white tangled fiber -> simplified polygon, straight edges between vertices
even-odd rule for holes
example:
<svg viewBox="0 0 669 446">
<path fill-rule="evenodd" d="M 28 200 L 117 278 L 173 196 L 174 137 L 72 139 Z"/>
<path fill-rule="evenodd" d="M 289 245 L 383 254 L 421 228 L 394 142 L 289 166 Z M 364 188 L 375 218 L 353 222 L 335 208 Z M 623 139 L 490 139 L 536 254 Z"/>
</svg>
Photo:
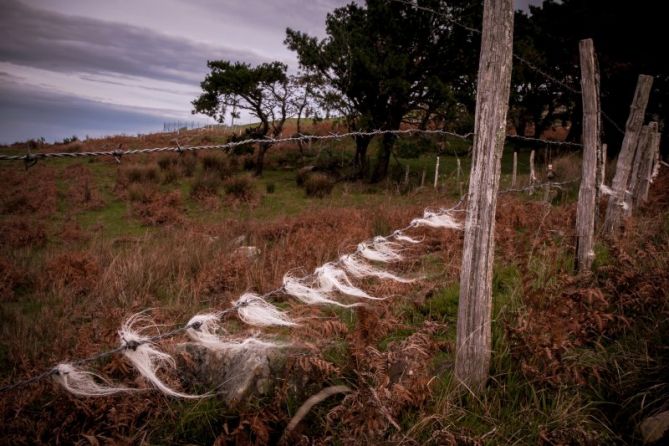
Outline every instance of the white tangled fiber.
<svg viewBox="0 0 669 446">
<path fill-rule="evenodd" d="M 188 323 L 186 332 L 191 340 L 195 343 L 213 351 L 263 350 L 281 347 L 284 345 L 266 341 L 252 336 L 242 340 L 236 339 L 223 340 L 217 333 L 223 330 L 219 322 L 221 315 L 220 313 L 209 313 L 194 316 Z"/>
<path fill-rule="evenodd" d="M 405 234 L 400 230 L 396 230 L 392 235 L 395 239 L 396 240 L 413 244 L 418 244 L 422 242 L 422 240 L 418 240 L 408 236 Z"/>
<path fill-rule="evenodd" d="M 601 191 L 602 195 L 606 195 L 610 196 L 614 195 L 614 191 L 609 187 L 604 184 L 601 184 L 600 187 L 600 193 Z"/>
<path fill-rule="evenodd" d="M 286 313 L 278 309 L 273 305 L 267 302 L 262 298 L 256 294 L 252 293 L 244 293 L 234 304 L 241 319 L 246 323 L 250 325 L 265 327 L 266 326 L 293 326 L 297 325 Z"/>
<path fill-rule="evenodd" d="M 377 236 L 370 242 L 363 242 L 359 244 L 358 243 L 357 252 L 368 260 L 386 263 L 401 261 L 403 258 L 400 253 L 401 247 L 398 243 L 390 241 L 384 237 Z"/>
<path fill-rule="evenodd" d="M 124 323 L 119 333 L 121 340 L 121 346 L 124 347 L 123 353 L 130 361 L 140 374 L 165 395 L 181 398 L 196 399 L 205 397 L 208 395 L 192 395 L 179 392 L 173 389 L 163 382 L 157 375 L 157 370 L 161 367 L 166 365 L 173 368 L 175 367 L 175 360 L 168 354 L 160 351 L 156 349 L 147 337 L 140 334 L 132 328 L 134 324 L 140 321 L 148 321 L 140 314 L 133 316 Z"/>
<path fill-rule="evenodd" d="M 219 323 L 221 313 L 207 313 L 197 315 L 188 320 L 186 332 L 189 338 L 194 342 L 201 345 L 206 348 L 212 350 L 225 350 L 226 342 L 221 339 L 217 334 L 222 328 Z"/>
<path fill-rule="evenodd" d="M 319 287 L 305 285 L 304 279 L 297 278 L 289 274 L 285 274 L 283 280 L 283 288 L 286 293 L 309 305 L 334 305 L 342 307 L 349 308 L 360 305 L 359 303 L 349 304 L 344 304 L 332 299 L 330 292 L 324 290 Z"/>
<path fill-rule="evenodd" d="M 446 212 L 439 213 L 426 210 L 422 218 L 417 218 L 411 221 L 411 226 L 413 227 L 428 226 L 426 227 L 451 229 L 462 230 L 462 224 L 454 219 L 453 216 Z"/>
<path fill-rule="evenodd" d="M 410 283 L 414 282 L 414 279 L 403 278 L 373 266 L 363 260 L 357 258 L 356 254 L 350 254 L 340 257 L 340 260 L 345 270 L 353 276 L 357 278 L 374 277 L 387 280 L 391 280 L 402 283 Z"/>
<path fill-rule="evenodd" d="M 361 289 L 354 286 L 346 274 L 346 272 L 332 263 L 327 263 L 315 269 L 316 280 L 319 285 L 320 289 L 327 292 L 338 291 L 344 294 L 356 297 L 375 300 L 382 300 L 382 299 L 371 296 Z"/>
<path fill-rule="evenodd" d="M 621 201 L 623 202 L 620 202 L 620 205 L 624 211 L 627 211 L 631 209 L 629 202 L 625 201 Z"/>
<path fill-rule="evenodd" d="M 93 397 L 106 396 L 123 392 L 128 392 L 136 390 L 131 388 L 115 386 L 106 379 L 94 373 L 79 369 L 68 363 L 61 363 L 55 367 L 54 374 L 52 375 L 53 379 L 67 391 L 75 395 L 85 397 Z"/>
</svg>

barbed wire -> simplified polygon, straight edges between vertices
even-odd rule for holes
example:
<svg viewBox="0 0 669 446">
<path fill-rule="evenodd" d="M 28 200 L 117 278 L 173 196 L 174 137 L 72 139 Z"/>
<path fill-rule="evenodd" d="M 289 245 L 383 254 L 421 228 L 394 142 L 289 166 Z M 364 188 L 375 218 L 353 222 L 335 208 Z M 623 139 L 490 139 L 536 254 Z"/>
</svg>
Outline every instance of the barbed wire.
<svg viewBox="0 0 669 446">
<path fill-rule="evenodd" d="M 146 338 L 140 341 L 128 341 L 122 340 L 121 346 L 77 360 L 69 361 L 62 361 L 58 364 L 67 363 L 77 366 L 83 365 L 98 361 L 129 349 L 134 350 L 141 345 L 148 344 L 174 337 L 191 329 L 199 329 L 202 322 L 194 322 L 173 329 L 167 332 Z M 40 381 L 58 373 L 57 365 L 32 377 L 0 387 L 0 395 L 29 385 Z M 499 195 L 514 192 L 521 192 L 545 187 L 543 186 L 558 187 L 577 182 L 577 179 L 563 182 L 547 182 L 530 185 L 524 188 L 510 188 L 498 192 Z M 239 300 L 227 308 L 217 313 L 220 318 L 249 304 L 248 300 Z M 453 206 L 447 209 L 439 209 L 443 212 L 467 212 L 458 209 L 466 200 L 468 194 L 464 193 Z M 283 285 L 262 295 L 255 296 L 254 299 L 264 300 L 272 296 L 284 293 L 285 289 Z M 415 227 L 413 223 L 401 229 L 394 230 L 388 237 Z M 308 279 L 313 274 L 309 274 L 299 280 Z M 341 258 L 331 263 L 337 264 L 341 263 Z"/>
<path fill-rule="evenodd" d="M 251 144 L 271 144 L 294 143 L 300 141 L 327 140 L 344 139 L 359 136 L 366 136 L 370 137 L 388 134 L 399 135 L 425 134 L 449 136 L 468 141 L 472 141 L 473 133 L 460 134 L 455 132 L 437 129 L 400 129 L 396 130 L 385 130 L 359 131 L 343 133 L 332 133 L 325 135 L 311 135 L 301 134 L 297 136 L 282 138 L 273 138 L 269 137 L 259 138 L 253 138 L 221 144 L 209 145 L 182 146 L 178 144 L 174 146 L 151 148 L 131 149 L 125 150 L 119 149 L 104 151 L 65 152 L 28 153 L 23 155 L 0 155 L 0 161 L 24 161 L 28 167 L 43 159 L 64 158 L 112 157 L 119 161 L 126 156 L 145 154 L 169 152 L 183 153 L 205 150 L 224 150 Z M 564 141 L 554 141 L 508 134 L 507 139 L 514 139 L 538 143 L 544 145 L 560 145 L 576 147 L 582 147 L 582 144 Z"/>
</svg>

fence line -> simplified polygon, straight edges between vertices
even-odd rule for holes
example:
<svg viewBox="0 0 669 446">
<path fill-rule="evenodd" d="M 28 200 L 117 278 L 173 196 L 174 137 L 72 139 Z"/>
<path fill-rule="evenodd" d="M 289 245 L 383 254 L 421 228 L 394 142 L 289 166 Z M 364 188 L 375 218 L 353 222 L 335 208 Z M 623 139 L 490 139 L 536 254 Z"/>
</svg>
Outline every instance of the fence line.
<svg viewBox="0 0 669 446">
<path fill-rule="evenodd" d="M 191 329 L 197 330 L 203 325 L 201 321 L 196 320 L 161 334 L 145 338 L 141 341 L 129 340 L 131 341 L 122 340 L 122 344 L 118 347 L 98 353 L 88 357 L 72 361 L 62 362 L 50 369 L 26 379 L 0 387 L 0 395 L 35 383 L 59 373 L 57 366 L 65 363 L 75 366 L 80 366 L 94 362 L 128 350 L 134 350 L 141 345 L 172 338 Z M 226 315 L 252 304 L 252 300 L 239 299 L 229 307 L 216 313 L 220 318 Z M 454 212 L 467 212 L 463 209 L 459 209 L 466 199 L 465 193 L 455 205 L 447 209 L 441 209 L 436 212 L 426 211 L 432 215 L 447 215 Z M 264 300 L 278 294 L 288 294 L 283 284 L 282 286 L 261 295 L 254 297 L 255 300 Z M 563 182 L 546 182 L 530 186 L 534 188 L 540 188 L 544 186 L 561 188 L 561 186 L 578 182 L 580 180 L 572 180 Z M 413 221 L 408 226 L 394 231 L 389 235 L 383 238 L 388 239 L 409 229 L 420 226 Z M 499 194 L 529 191 L 530 187 L 523 188 L 511 188 L 500 191 Z M 297 280 L 302 281 L 314 276 L 313 272 Z M 330 263 L 336 265 L 341 263 L 341 259 Z"/>
<path fill-rule="evenodd" d="M 269 144 L 292 143 L 300 141 L 318 141 L 343 139 L 358 136 L 366 136 L 370 137 L 387 134 L 402 135 L 422 134 L 450 136 L 467 141 L 472 140 L 473 133 L 460 134 L 455 132 L 436 129 L 406 129 L 402 130 L 385 130 L 359 131 L 343 133 L 333 133 L 325 135 L 309 135 L 301 134 L 297 136 L 282 138 L 253 138 L 214 145 L 181 146 L 177 141 L 177 146 L 123 150 L 121 149 L 102 151 L 72 152 L 28 153 L 24 155 L 0 155 L 0 161 L 24 161 L 26 167 L 30 167 L 42 159 L 63 158 L 112 157 L 119 161 L 125 156 L 155 153 L 170 152 L 182 153 L 187 152 L 194 152 L 204 150 L 224 150 L 250 144 Z M 582 147 L 582 144 L 564 141 L 554 141 L 515 135 L 507 135 L 506 139 L 533 142 L 543 145 L 578 147 Z"/>
</svg>

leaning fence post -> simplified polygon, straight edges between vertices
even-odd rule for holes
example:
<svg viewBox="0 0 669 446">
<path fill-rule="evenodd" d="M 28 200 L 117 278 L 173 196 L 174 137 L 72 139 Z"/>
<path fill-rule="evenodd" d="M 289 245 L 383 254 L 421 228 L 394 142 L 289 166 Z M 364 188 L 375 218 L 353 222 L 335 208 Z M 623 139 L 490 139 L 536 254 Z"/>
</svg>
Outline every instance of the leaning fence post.
<svg viewBox="0 0 669 446">
<path fill-rule="evenodd" d="M 592 39 L 580 40 L 579 46 L 581 70 L 581 84 L 583 107 L 583 152 L 582 171 L 578 202 L 576 222 L 576 257 L 575 266 L 578 272 L 585 272 L 590 270 L 594 256 L 594 239 L 595 219 L 597 204 L 597 182 L 598 160 L 600 151 L 601 115 L 599 88 L 599 73 Z"/>
<path fill-rule="evenodd" d="M 655 154 L 659 147 L 659 133 L 657 130 L 658 127 L 656 122 L 651 122 L 648 127 L 649 132 L 645 147 L 643 149 L 643 156 L 641 157 L 636 186 L 633 190 L 633 203 L 636 208 L 643 202 L 647 201 L 650 184 L 652 180 L 652 171 Z M 638 150 L 642 150 L 641 146 Z"/>
<path fill-rule="evenodd" d="M 618 159 L 615 174 L 612 183 L 612 193 L 608 203 L 603 229 L 605 233 L 612 234 L 617 231 L 621 222 L 623 207 L 628 205 L 626 195 L 631 169 L 631 165 L 638 142 L 654 77 L 646 75 L 639 75 L 637 86 L 627 121 L 625 134 Z"/>
<path fill-rule="evenodd" d="M 501 160 L 506 134 L 506 121 L 511 79 L 514 11 L 513 0 L 484 0 L 483 25 L 478 76 L 473 151 L 469 185 L 461 273 L 457 325 L 455 367 L 455 380 L 472 392 L 481 392 L 488 378 L 491 355 L 492 279 L 493 274 L 495 217 L 500 178 Z"/>
<path fill-rule="evenodd" d="M 438 186 L 439 165 L 440 160 L 439 156 L 437 156 L 436 161 L 434 179 L 434 189 L 436 190 Z"/>
<path fill-rule="evenodd" d="M 513 167 L 512 172 L 511 187 L 515 189 L 516 184 L 517 174 L 517 151 L 513 151 Z"/>
<path fill-rule="evenodd" d="M 623 212 L 626 217 L 630 216 L 633 210 L 637 205 L 637 197 L 639 190 L 639 186 L 641 171 L 643 167 L 646 151 L 649 150 L 651 135 L 656 127 L 650 125 L 656 123 L 652 123 L 644 126 L 643 125 L 639 138 L 632 165 L 632 169 L 627 190 L 629 191 L 628 198 L 626 199 L 629 205 Z"/>
</svg>

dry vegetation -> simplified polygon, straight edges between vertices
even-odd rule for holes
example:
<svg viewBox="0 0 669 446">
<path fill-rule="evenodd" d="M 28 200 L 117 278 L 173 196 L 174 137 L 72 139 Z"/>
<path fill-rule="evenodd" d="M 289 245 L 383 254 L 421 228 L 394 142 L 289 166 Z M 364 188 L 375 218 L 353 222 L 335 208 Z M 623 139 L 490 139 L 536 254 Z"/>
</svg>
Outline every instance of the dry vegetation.
<svg viewBox="0 0 669 446">
<path fill-rule="evenodd" d="M 639 217 L 628 223 L 624 238 L 599 243 L 593 276 L 573 277 L 574 190 L 564 190 L 550 205 L 541 201 L 543 194 L 502 196 L 497 219 L 497 254 L 494 283 L 495 316 L 492 379 L 480 399 L 457 393 L 451 379 L 462 234 L 451 231 L 420 231 L 425 240 L 396 272 L 426 278 L 412 285 L 373 281 L 364 284 L 366 291 L 389 299 L 352 310 L 314 309 L 277 295 L 274 300 L 305 322 L 296 330 L 276 330 L 274 334 L 299 346 L 287 354 L 284 374 L 271 393 L 232 407 L 215 398 L 194 402 L 175 401 L 153 391 L 87 400 L 70 396 L 48 381 L 0 396 L 4 444 L 274 444 L 280 439 L 293 414 L 306 399 L 329 385 L 345 384 L 353 391 L 323 400 L 284 440 L 289 444 L 612 444 L 638 441 L 637 422 L 668 405 L 667 302 L 669 252 L 669 175 L 663 171 Z M 246 290 L 264 292 L 278 287 L 284 273 L 295 268 L 307 271 L 350 250 L 361 240 L 404 226 L 425 207 L 453 203 L 455 195 L 411 188 L 398 195 L 396 186 L 375 190 L 364 184 L 336 183 L 324 172 L 305 177 L 306 192 L 295 185 L 295 173 L 274 169 L 262 181 L 245 175 L 238 159 L 205 153 L 126 160 L 118 167 L 114 161 L 40 163 L 27 172 L 16 166 L 2 166 L 3 190 L 0 196 L 0 383 L 5 384 L 42 371 L 63 359 L 83 357 L 116 345 L 116 330 L 127 316 L 150 307 L 156 323 L 172 328 L 200 310 L 224 308 Z M 130 385 L 146 386 L 122 357 L 94 364 L 103 374 Z M 137 141 L 120 137 L 84 144 L 113 147 L 121 143 L 150 146 L 168 143 L 156 136 Z M 273 148 L 275 169 L 295 162 L 294 148 Z M 218 143 L 218 134 L 193 134 L 190 143 Z M 247 330 L 230 316 L 225 323 L 233 333 Z M 558 172 L 566 176 L 572 161 L 557 161 Z M 165 378 L 177 387 L 182 377 L 165 370 Z M 239 245 L 256 246 L 258 256 L 246 256 Z M 171 353 L 182 338 L 164 344 Z"/>
</svg>

